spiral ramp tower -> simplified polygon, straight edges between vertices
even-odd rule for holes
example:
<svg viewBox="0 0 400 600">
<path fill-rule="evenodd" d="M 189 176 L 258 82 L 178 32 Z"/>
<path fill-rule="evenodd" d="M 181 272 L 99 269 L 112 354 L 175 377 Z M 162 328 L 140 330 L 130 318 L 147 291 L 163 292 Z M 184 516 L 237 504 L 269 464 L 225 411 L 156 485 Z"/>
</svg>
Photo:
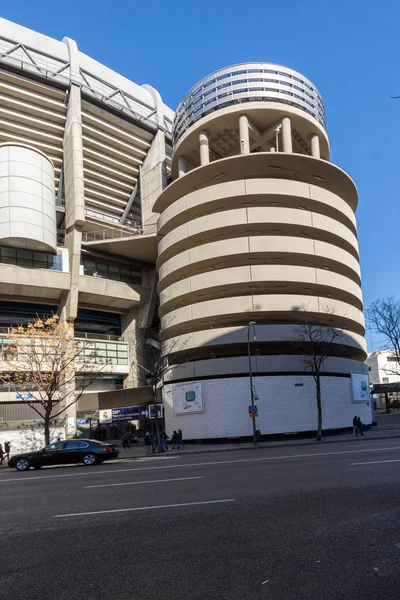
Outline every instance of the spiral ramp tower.
<svg viewBox="0 0 400 600">
<path fill-rule="evenodd" d="M 324 429 L 348 428 L 354 415 L 351 373 L 365 373 L 366 347 L 355 213 L 358 200 L 356 185 L 343 170 L 331 163 L 323 102 L 317 88 L 301 74 L 280 65 L 261 63 L 235 65 L 213 73 L 194 86 L 177 108 L 173 128 L 172 182 L 159 197 L 153 209 L 159 213 L 158 288 L 165 348 L 171 368 L 163 391 L 167 429 L 183 429 L 186 437 L 207 439 L 250 435 L 252 426 L 247 411 L 249 395 L 248 323 L 255 322 L 256 341 L 251 344 L 251 363 L 258 400 L 257 426 L 263 435 L 312 430 L 316 424 L 315 385 L 311 373 L 304 371 L 304 352 L 296 342 L 299 323 L 312 322 L 322 327 L 336 327 L 342 330 L 339 342 L 333 345 L 324 366 L 322 382 Z M 371 408 L 367 402 L 357 407 L 362 419 L 371 422 Z"/>
</svg>

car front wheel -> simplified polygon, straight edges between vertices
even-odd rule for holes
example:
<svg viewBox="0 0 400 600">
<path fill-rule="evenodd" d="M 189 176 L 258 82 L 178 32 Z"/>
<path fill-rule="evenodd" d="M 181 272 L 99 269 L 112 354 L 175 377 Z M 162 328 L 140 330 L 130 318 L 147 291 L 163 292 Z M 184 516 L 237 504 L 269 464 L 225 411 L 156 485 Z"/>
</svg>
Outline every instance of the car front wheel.
<svg viewBox="0 0 400 600">
<path fill-rule="evenodd" d="M 21 458 L 16 461 L 15 468 L 19 471 L 25 471 L 29 470 L 31 465 L 30 464 L 29 460 L 25 458 Z"/>
<path fill-rule="evenodd" d="M 95 455 L 90 453 L 91 454 L 85 454 L 82 460 L 84 465 L 87 466 L 91 466 L 96 464 L 97 463 L 97 459 Z"/>
</svg>

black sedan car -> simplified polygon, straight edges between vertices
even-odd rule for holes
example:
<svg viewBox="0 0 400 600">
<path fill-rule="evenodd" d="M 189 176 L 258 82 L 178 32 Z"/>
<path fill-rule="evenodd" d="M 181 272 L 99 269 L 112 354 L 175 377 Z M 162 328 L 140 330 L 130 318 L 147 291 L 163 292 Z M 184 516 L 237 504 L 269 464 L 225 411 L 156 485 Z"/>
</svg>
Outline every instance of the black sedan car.
<svg viewBox="0 0 400 600">
<path fill-rule="evenodd" d="M 38 469 L 44 466 L 52 465 L 71 464 L 82 463 L 87 466 L 91 466 L 96 464 L 100 464 L 106 460 L 112 459 L 118 457 L 119 453 L 118 446 L 111 444 L 102 443 L 94 440 L 80 439 L 72 439 L 74 440 L 58 441 L 53 443 L 39 451 L 30 452 L 16 455 L 11 457 L 7 465 L 11 468 L 15 468 L 20 471 L 24 471 L 28 470 L 32 467 Z"/>
</svg>

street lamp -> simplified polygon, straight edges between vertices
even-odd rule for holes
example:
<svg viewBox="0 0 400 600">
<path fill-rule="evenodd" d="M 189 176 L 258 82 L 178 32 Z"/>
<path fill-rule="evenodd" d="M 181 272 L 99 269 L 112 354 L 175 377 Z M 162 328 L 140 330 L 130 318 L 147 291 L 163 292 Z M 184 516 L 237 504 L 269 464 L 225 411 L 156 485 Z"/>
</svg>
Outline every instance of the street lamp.
<svg viewBox="0 0 400 600">
<path fill-rule="evenodd" d="M 253 378 L 252 373 L 251 354 L 251 349 L 250 334 L 251 328 L 253 331 L 253 342 L 256 338 L 255 335 L 255 331 L 256 321 L 250 321 L 248 327 L 248 348 L 249 370 L 250 391 L 251 399 L 251 406 L 254 407 L 254 401 Z M 256 429 L 256 418 L 252 415 L 253 427 L 253 437 L 254 445 L 257 446 Z"/>
</svg>

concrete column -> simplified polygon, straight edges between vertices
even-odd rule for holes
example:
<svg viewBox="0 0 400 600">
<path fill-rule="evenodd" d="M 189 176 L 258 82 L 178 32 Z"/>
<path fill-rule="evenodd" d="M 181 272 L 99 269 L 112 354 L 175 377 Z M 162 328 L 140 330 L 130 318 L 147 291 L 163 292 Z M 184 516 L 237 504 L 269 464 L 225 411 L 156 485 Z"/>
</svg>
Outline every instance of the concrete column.
<svg viewBox="0 0 400 600">
<path fill-rule="evenodd" d="M 315 157 L 316 158 L 320 158 L 320 147 L 319 136 L 316 134 L 311 137 L 311 156 Z"/>
<path fill-rule="evenodd" d="M 122 331 L 122 337 L 129 347 L 129 366 L 130 364 L 129 374 L 124 379 L 124 388 L 138 387 L 141 373 L 138 363 L 143 362 L 143 344 L 139 344 L 139 337 L 138 308 L 136 307 L 131 309 L 128 313 L 124 314 L 121 319 Z"/>
<path fill-rule="evenodd" d="M 249 154 L 250 152 L 249 126 L 248 119 L 246 115 L 241 115 L 239 118 L 239 128 L 240 148 L 240 152 L 242 155 Z"/>
<path fill-rule="evenodd" d="M 155 233 L 157 221 L 159 215 L 153 212 L 153 207 L 156 200 L 166 186 L 166 156 L 165 133 L 159 130 L 156 134 L 149 149 L 146 157 L 140 171 L 140 189 L 142 213 L 142 220 L 144 233 Z"/>
<path fill-rule="evenodd" d="M 181 156 L 179 156 L 178 159 L 178 177 L 181 177 L 186 174 L 187 170 L 187 165 L 185 157 Z"/>
<path fill-rule="evenodd" d="M 209 153 L 209 142 L 208 133 L 205 131 L 201 131 L 199 135 L 200 153 L 200 165 L 203 166 L 209 164 L 210 160 Z"/>
<path fill-rule="evenodd" d="M 283 152 L 288 153 L 293 153 L 292 146 L 291 125 L 291 121 L 289 117 L 284 117 L 282 121 L 282 134 L 283 148 Z"/>
<path fill-rule="evenodd" d="M 79 271 L 81 254 L 82 227 L 85 221 L 83 151 L 81 105 L 81 94 L 79 86 L 72 84 L 70 90 L 63 146 L 64 177 L 65 199 L 66 206 L 65 211 L 66 234 L 65 239 L 65 246 L 69 251 L 71 280 L 68 296 L 63 308 L 62 318 L 69 321 L 76 318 L 78 306 Z"/>
</svg>

